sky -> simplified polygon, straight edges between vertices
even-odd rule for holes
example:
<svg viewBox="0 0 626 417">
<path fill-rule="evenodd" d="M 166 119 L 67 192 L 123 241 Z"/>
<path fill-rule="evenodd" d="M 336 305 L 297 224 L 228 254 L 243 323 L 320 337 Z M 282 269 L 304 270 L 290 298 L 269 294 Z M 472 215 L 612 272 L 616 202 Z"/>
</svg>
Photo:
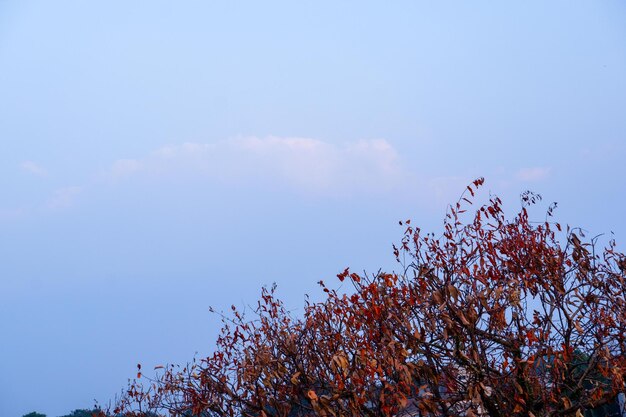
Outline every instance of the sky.
<svg viewBox="0 0 626 417">
<path fill-rule="evenodd" d="M 348 266 L 357 271 L 394 270 L 391 245 L 402 238 L 398 220 L 410 218 L 426 231 L 439 232 L 446 208 L 476 176 L 487 178 L 480 199 L 497 193 L 512 215 L 519 207 L 519 194 L 530 188 L 545 198 L 531 214 L 541 221 L 549 202 L 557 201 L 557 220 L 618 241 L 618 248 L 626 250 L 626 163 L 626 5 L 621 1 L 432 2 L 308 1 L 293 2 L 49 1 L 0 1 L 0 358 L 0 416 L 17 417 L 35 410 L 54 417 L 110 399 L 124 388 L 139 361 L 147 368 L 164 363 L 181 363 L 210 352 L 221 322 L 207 310 L 254 305 L 263 285 L 278 284 L 279 294 L 297 314 L 306 295 L 321 297 L 316 281 L 336 282 L 335 275 Z"/>
</svg>

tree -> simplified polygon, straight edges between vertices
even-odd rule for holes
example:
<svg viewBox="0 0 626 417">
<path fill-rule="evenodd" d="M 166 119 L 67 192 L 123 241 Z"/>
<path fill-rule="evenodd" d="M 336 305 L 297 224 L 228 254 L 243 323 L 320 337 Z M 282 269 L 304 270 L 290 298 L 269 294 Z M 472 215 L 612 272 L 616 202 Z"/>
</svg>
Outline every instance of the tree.
<svg viewBox="0 0 626 417">
<path fill-rule="evenodd" d="M 47 415 L 36 412 L 31 412 L 29 413 L 24 415 L 23 417 L 47 417 L 45 416 Z"/>
<path fill-rule="evenodd" d="M 406 220 L 404 237 L 393 252 L 401 267 L 398 273 L 357 274 L 347 269 L 338 275 L 339 280 L 351 283 L 349 292 L 339 292 L 319 282 L 327 297 L 320 303 L 307 303 L 302 318 L 292 316 L 275 295 L 274 288 L 264 290 L 251 320 L 233 306 L 232 315 L 222 315 L 224 325 L 213 355 L 182 367 L 169 366 L 146 384 L 132 383 L 113 411 L 130 415 L 154 412 L 176 415 L 285 417 L 290 416 L 492 416 L 573 416 L 614 401 L 618 393 L 624 391 L 626 310 L 626 257 L 616 249 L 614 240 L 600 250 L 597 238 L 587 239 L 580 229 L 563 228 L 552 220 L 553 206 L 549 208 L 545 222 L 531 223 L 527 209 L 541 197 L 529 192 L 522 194 L 523 208 L 511 219 L 506 219 L 498 196 L 473 212 L 467 212 L 483 179 L 474 181 L 457 203 L 448 209 L 442 235 L 426 234 Z"/>
<path fill-rule="evenodd" d="M 66 415 L 61 417 L 104 417 L 100 409 L 95 408 L 91 410 L 85 409 L 77 409 Z"/>
</svg>

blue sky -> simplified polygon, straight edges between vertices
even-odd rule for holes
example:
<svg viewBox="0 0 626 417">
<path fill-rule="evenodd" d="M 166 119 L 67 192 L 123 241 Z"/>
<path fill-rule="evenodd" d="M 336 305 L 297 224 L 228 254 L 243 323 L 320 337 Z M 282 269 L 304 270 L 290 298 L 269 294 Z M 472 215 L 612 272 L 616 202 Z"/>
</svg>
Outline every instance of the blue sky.
<svg viewBox="0 0 626 417">
<path fill-rule="evenodd" d="M 220 322 L 207 309 L 253 304 L 261 286 L 275 281 L 290 307 L 301 308 L 305 292 L 319 297 L 315 281 L 329 281 L 346 266 L 367 271 L 394 267 L 390 245 L 402 236 L 396 220 L 410 218 L 425 229 L 437 231 L 446 208 L 475 176 L 487 177 L 483 195 L 498 193 L 513 211 L 519 207 L 519 193 L 529 188 L 543 194 L 546 202 L 559 201 L 558 219 L 597 234 L 614 232 L 618 242 L 626 241 L 626 222 L 623 217 L 626 189 L 626 5 L 616 1 L 492 2 L 330 2 L 0 1 L 0 329 L 1 335 L 0 416 L 19 416 L 35 409 L 54 417 L 107 400 L 124 387 L 138 361 L 150 366 L 169 361 L 182 362 L 210 350 Z"/>
</svg>

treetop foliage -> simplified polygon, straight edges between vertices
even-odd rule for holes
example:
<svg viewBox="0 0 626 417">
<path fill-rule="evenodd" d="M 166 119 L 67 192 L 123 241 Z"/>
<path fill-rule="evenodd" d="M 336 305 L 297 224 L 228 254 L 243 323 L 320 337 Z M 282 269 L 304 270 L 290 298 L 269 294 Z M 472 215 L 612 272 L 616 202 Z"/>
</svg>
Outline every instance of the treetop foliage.
<svg viewBox="0 0 626 417">
<path fill-rule="evenodd" d="M 359 274 L 347 268 L 337 276 L 352 289 L 340 292 L 319 282 L 327 297 L 319 303 L 307 303 L 302 316 L 294 316 L 275 295 L 274 288 L 265 288 L 251 317 L 233 306 L 231 315 L 222 315 L 223 327 L 213 354 L 184 366 L 159 366 L 157 377 L 134 380 L 119 400 L 113 412 L 139 416 L 148 413 L 220 417 L 377 416 L 573 416 L 615 400 L 618 393 L 624 391 L 626 310 L 626 257 L 617 250 L 613 241 L 600 248 L 596 238 L 588 239 L 580 229 L 563 228 L 553 220 L 552 206 L 544 222 L 530 222 L 527 208 L 540 198 L 529 191 L 522 195 L 523 208 L 512 218 L 505 217 L 500 198 L 492 196 L 486 205 L 471 210 L 475 193 L 484 181 L 477 178 L 446 214 L 442 235 L 426 234 L 407 219 L 403 238 L 394 249 L 400 272 Z"/>
</svg>

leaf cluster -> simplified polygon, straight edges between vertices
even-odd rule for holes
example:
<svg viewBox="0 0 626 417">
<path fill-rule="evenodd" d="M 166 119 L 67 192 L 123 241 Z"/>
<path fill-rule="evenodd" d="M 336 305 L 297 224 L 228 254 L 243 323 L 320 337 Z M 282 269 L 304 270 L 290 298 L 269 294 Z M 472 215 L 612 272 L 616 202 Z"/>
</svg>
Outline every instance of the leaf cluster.
<svg viewBox="0 0 626 417">
<path fill-rule="evenodd" d="M 306 304 L 303 317 L 294 317 L 275 295 L 275 288 L 264 289 L 251 318 L 234 307 L 231 315 L 223 316 L 224 324 L 214 354 L 183 367 L 167 366 L 145 385 L 135 380 L 121 398 L 114 412 L 130 416 L 152 413 L 214 417 L 382 416 L 573 416 L 610 402 L 624 389 L 626 310 L 626 257 L 616 249 L 613 241 L 600 250 L 596 239 L 587 239 L 580 229 L 569 229 L 551 221 L 552 207 L 545 222 L 534 223 L 529 220 L 528 207 L 540 198 L 530 192 L 522 196 L 523 208 L 511 219 L 507 219 L 497 196 L 474 211 L 469 210 L 482 179 L 473 182 L 458 202 L 449 208 L 441 236 L 424 234 L 407 219 L 404 236 L 393 252 L 401 267 L 399 273 L 358 274 L 346 269 L 337 278 L 352 285 L 350 292 L 339 292 L 319 282 L 327 296 L 322 302 Z"/>
</svg>

